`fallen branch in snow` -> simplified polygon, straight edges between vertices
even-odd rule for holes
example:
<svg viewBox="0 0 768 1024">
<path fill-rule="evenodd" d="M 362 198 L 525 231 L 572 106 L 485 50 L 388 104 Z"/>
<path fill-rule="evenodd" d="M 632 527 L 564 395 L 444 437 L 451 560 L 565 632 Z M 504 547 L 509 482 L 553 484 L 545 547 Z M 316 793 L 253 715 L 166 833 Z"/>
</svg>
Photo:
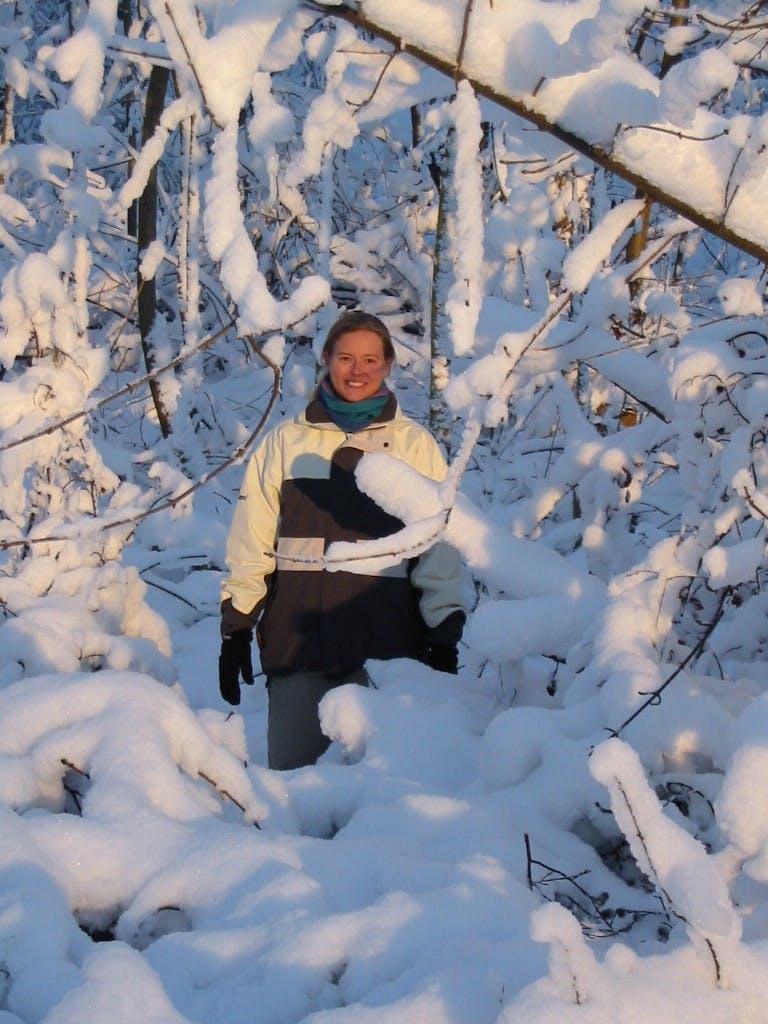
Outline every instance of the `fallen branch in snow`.
<svg viewBox="0 0 768 1024">
<path fill-rule="evenodd" d="M 719 986 L 732 987 L 733 981 L 732 968 L 742 936 L 741 912 L 732 903 L 727 876 L 717 858 L 711 857 L 703 843 L 665 814 L 646 776 L 646 772 L 636 751 L 622 740 L 610 739 L 595 748 L 590 757 L 591 775 L 609 791 L 613 817 L 627 840 L 638 867 L 653 885 L 665 908 L 684 925 L 694 946 L 714 966 L 714 981 Z"/>
<path fill-rule="evenodd" d="M 720 961 L 711 939 L 698 928 L 679 910 L 671 896 L 662 883 L 660 874 L 655 865 L 647 842 L 625 788 L 620 780 L 616 779 L 616 787 L 625 804 L 626 810 L 633 824 L 636 836 L 641 846 L 652 875 L 651 879 L 659 894 L 666 909 L 683 923 L 691 931 L 695 932 L 707 948 L 713 961 L 716 984 L 720 984 L 722 975 Z"/>
</svg>

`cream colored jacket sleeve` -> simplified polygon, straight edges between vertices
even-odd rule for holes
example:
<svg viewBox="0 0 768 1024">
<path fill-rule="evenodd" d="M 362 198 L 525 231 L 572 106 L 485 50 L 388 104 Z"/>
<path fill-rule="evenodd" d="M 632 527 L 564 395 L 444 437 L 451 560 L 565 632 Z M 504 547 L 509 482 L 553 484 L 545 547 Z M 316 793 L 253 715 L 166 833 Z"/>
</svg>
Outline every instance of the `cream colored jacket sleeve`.
<svg viewBox="0 0 768 1024">
<path fill-rule="evenodd" d="M 429 628 L 434 628 L 454 612 L 464 612 L 463 591 L 464 570 L 459 554 L 453 546 L 443 542 L 437 542 L 430 549 L 420 556 L 411 574 L 412 583 L 421 591 L 419 604 L 422 617 Z M 441 483 L 447 475 L 447 466 L 439 446 L 430 433 L 424 430 L 424 453 L 414 469 Z"/>
<path fill-rule="evenodd" d="M 222 601 L 231 600 L 234 609 L 254 620 L 267 593 L 267 578 L 275 569 L 274 553 L 279 523 L 281 489 L 283 477 L 283 460 L 279 427 L 268 434 L 249 460 L 228 536 L 225 555 L 229 573 L 222 583 Z"/>
</svg>

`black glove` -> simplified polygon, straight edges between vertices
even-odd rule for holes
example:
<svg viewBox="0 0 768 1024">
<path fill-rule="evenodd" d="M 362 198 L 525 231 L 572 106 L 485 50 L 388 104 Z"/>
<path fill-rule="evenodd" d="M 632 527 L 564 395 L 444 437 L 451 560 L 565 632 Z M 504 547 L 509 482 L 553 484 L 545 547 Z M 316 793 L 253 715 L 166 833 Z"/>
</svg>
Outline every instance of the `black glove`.
<svg viewBox="0 0 768 1024">
<path fill-rule="evenodd" d="M 252 631 L 248 629 L 240 629 L 222 638 L 221 650 L 219 658 L 219 686 L 221 695 L 225 701 L 234 706 L 240 704 L 240 688 L 239 677 L 242 676 L 243 681 L 249 685 L 254 683 L 254 677 L 251 654 Z"/>
<path fill-rule="evenodd" d="M 452 644 L 428 642 L 425 646 L 422 655 L 423 663 L 438 671 L 456 675 L 458 671 L 458 654 L 456 645 Z"/>
<path fill-rule="evenodd" d="M 420 660 L 433 669 L 455 675 L 458 671 L 458 644 L 463 632 L 466 616 L 464 610 L 456 609 L 439 623 L 428 630 L 425 638 Z"/>
</svg>

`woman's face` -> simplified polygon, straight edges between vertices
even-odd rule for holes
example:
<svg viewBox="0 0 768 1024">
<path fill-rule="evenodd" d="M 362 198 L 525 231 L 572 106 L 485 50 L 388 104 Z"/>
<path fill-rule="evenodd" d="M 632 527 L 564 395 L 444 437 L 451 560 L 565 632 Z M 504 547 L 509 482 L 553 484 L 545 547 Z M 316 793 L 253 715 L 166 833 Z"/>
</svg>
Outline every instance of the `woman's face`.
<svg viewBox="0 0 768 1024">
<path fill-rule="evenodd" d="M 328 370 L 331 383 L 336 393 L 344 400 L 350 402 L 359 402 L 371 397 L 377 393 L 391 369 L 392 360 L 385 359 L 383 342 L 379 335 L 369 329 L 356 329 L 343 334 L 336 339 L 332 352 L 324 357 Z"/>
</svg>

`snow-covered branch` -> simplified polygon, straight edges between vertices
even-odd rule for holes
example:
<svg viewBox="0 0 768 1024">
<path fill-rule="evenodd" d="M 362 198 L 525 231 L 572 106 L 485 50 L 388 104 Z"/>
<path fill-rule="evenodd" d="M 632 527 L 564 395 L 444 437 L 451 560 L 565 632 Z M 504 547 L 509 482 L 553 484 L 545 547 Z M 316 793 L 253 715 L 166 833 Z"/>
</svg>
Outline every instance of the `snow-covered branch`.
<svg viewBox="0 0 768 1024">
<path fill-rule="evenodd" d="M 421 0 L 390 12 L 381 0 L 365 0 L 353 8 L 333 5 L 333 12 L 450 77 L 461 76 L 478 93 L 555 138 L 706 231 L 762 261 L 768 263 L 768 233 L 759 212 L 767 159 L 748 140 L 751 132 L 729 118 L 698 110 L 693 132 L 681 133 L 674 155 L 656 129 L 664 127 L 658 79 L 628 58 L 606 49 L 607 57 L 593 58 L 577 44 L 559 40 L 544 20 L 535 28 L 540 32 L 539 45 L 531 47 L 527 12 L 491 5 L 476 8 L 463 48 L 460 39 L 466 0 L 453 0 L 445 9 L 440 32 L 436 31 L 430 0 Z M 732 166 L 743 151 L 753 173 L 740 179 L 738 188 L 727 188 Z M 686 168 L 705 164 L 713 169 L 712 177 L 686 174 Z M 606 103 L 595 104 L 594 95 L 602 94 Z M 608 101 L 610 97 L 621 97 L 620 105 Z M 588 31 L 582 21 L 578 33 Z M 733 63 L 722 58 L 732 71 Z"/>
</svg>

